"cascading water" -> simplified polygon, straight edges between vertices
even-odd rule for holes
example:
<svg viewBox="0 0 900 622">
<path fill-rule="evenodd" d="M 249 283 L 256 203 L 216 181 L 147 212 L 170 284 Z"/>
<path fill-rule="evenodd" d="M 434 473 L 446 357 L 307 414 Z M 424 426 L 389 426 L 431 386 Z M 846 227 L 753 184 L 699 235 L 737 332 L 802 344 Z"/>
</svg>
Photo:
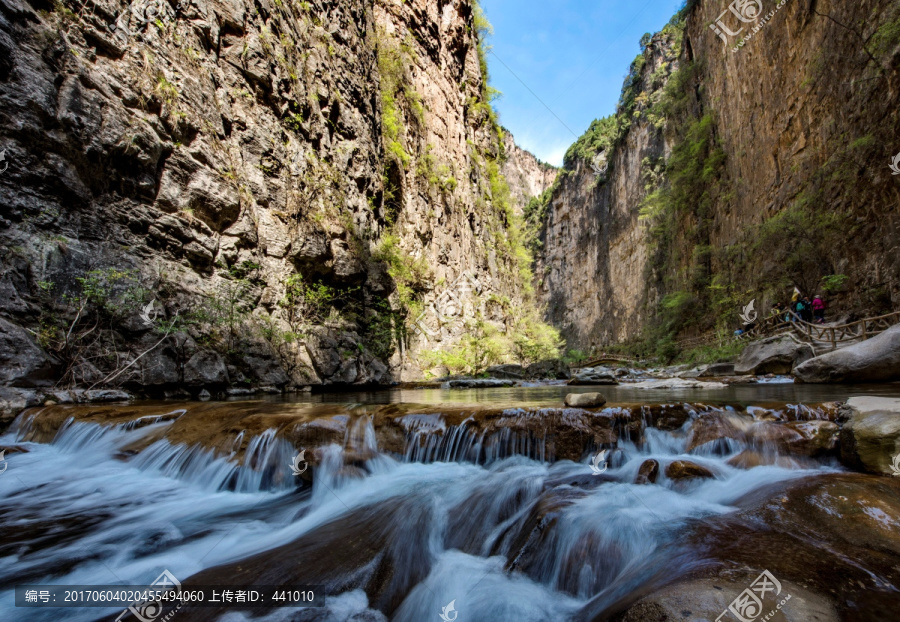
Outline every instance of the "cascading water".
<svg viewBox="0 0 900 622">
<path fill-rule="evenodd" d="M 474 426 L 472 418 L 450 426 L 436 416 L 407 415 L 398 420 L 406 433 L 405 450 L 392 456 L 379 449 L 371 416 L 354 414 L 341 444 L 323 445 L 312 452 L 311 482 L 291 472 L 291 461 L 299 450 L 274 428 L 248 438 L 240 431 L 229 452 L 172 443 L 159 435 L 185 411 L 112 425 L 67 420 L 50 443 L 23 442 L 31 428 L 25 419 L 0 439 L 0 446 L 17 445 L 28 452 L 7 454 L 9 469 L 0 479 L 3 567 L 16 569 L 0 581 L 0 620 L 94 621 L 119 611 L 95 609 L 15 609 L 12 589 L 16 583 L 98 584 L 147 584 L 165 568 L 181 579 L 322 533 L 327 525 L 363 516 L 384 532 L 384 544 L 403 563 L 409 584 L 388 609 L 393 621 L 433 619 L 453 600 L 460 620 L 565 620 L 590 601 L 611 603 L 658 576 L 659 568 L 677 557 L 677 539 L 689 521 L 730 512 L 735 501 L 764 485 L 835 469 L 824 462 L 805 470 L 772 465 L 743 470 L 727 463 L 749 445 L 735 438 L 687 452 L 692 422 L 670 431 L 648 428 L 638 440 L 620 429 L 620 440 L 599 477 L 587 465 L 562 459 L 550 464 L 545 436 L 502 426 L 489 433 Z M 374 620 L 385 619 L 362 590 L 344 589 L 326 603 L 333 620 L 345 620 L 364 610 Z M 671 461 L 687 459 L 711 472 L 714 478 L 686 483 L 662 475 Z M 650 458 L 659 462 L 659 481 L 654 485 L 633 485 L 641 465 Z M 289 620 L 298 610 L 290 609 L 267 614 L 267 620 Z M 233 611 L 219 618 L 234 622 L 251 618 Z M 347 580 L 369 562 L 360 559 L 358 568 L 342 568 Z M 533 413 L 506 411 L 509 417 L 534 417 Z M 147 445 L 136 453 L 123 450 L 143 442 Z"/>
</svg>

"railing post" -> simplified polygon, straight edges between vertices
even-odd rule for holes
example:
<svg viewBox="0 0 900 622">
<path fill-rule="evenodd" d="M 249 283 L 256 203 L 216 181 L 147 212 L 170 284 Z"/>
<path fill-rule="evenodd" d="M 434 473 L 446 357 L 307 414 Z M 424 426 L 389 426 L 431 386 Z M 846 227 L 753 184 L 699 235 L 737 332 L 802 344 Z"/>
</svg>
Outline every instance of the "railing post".
<svg viewBox="0 0 900 622">
<path fill-rule="evenodd" d="M 830 333 L 832 346 L 832 350 L 836 350 L 836 340 L 834 327 L 830 328 Z"/>
<path fill-rule="evenodd" d="M 862 324 L 863 340 L 868 340 L 867 322 L 865 319 L 862 319 Z"/>
</svg>

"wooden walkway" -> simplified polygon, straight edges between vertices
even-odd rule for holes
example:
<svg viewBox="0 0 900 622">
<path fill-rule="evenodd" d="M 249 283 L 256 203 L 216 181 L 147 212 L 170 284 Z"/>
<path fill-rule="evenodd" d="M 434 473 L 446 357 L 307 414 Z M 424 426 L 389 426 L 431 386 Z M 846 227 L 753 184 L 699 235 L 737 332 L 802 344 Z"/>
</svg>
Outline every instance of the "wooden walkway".
<svg viewBox="0 0 900 622">
<path fill-rule="evenodd" d="M 740 338 L 756 338 L 782 334 L 790 334 L 802 341 L 811 344 L 815 350 L 820 348 L 834 350 L 866 340 L 879 334 L 896 324 L 900 323 L 900 311 L 876 317 L 863 319 L 847 324 L 816 324 L 803 321 L 793 312 L 787 311 L 770 317 L 760 322 L 751 330 L 744 334 Z"/>
<path fill-rule="evenodd" d="M 876 317 L 868 318 L 845 324 L 817 324 L 806 322 L 791 311 L 785 311 L 758 322 L 753 329 L 741 335 L 736 339 L 753 340 L 778 335 L 791 335 L 794 339 L 811 345 L 817 355 L 823 351 L 833 351 L 871 338 L 900 323 L 900 311 Z M 591 359 L 570 366 L 571 370 L 595 366 L 605 363 L 614 363 L 633 365 L 640 361 L 614 354 L 596 354 Z M 702 335 L 677 342 L 678 348 L 685 349 L 712 344 L 717 340 L 715 335 Z"/>
</svg>

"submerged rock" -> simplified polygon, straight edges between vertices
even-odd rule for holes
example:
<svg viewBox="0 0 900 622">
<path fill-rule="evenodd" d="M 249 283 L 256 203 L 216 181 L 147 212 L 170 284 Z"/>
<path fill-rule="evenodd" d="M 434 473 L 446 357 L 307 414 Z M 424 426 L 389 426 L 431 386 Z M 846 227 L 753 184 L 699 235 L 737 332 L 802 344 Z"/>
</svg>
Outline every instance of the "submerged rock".
<svg viewBox="0 0 900 622">
<path fill-rule="evenodd" d="M 741 375 L 790 374 L 794 368 L 815 356 L 813 349 L 809 345 L 796 343 L 790 336 L 776 336 L 752 343 L 746 347 L 736 362 L 734 368 L 734 374 Z"/>
<path fill-rule="evenodd" d="M 844 383 L 887 382 L 900 380 L 900 324 L 877 336 L 863 342 L 813 358 L 798 366 L 794 372 L 798 380 L 807 383 Z"/>
<path fill-rule="evenodd" d="M 853 397 L 848 400 L 849 418 L 841 430 L 840 439 L 840 453 L 842 462 L 850 467 L 887 475 L 897 475 L 900 471 L 900 460 L 894 458 L 900 454 L 900 399 L 872 397 Z"/>
<path fill-rule="evenodd" d="M 568 394 L 565 398 L 565 405 L 572 407 L 582 407 L 586 408 L 603 406 L 607 400 L 601 393 L 591 392 L 593 393 Z"/>
</svg>

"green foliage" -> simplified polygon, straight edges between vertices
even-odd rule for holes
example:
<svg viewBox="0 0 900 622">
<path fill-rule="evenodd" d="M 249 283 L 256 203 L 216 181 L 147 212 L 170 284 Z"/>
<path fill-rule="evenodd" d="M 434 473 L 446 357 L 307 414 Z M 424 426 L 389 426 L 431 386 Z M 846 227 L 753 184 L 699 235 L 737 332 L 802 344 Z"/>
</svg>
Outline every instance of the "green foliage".
<svg viewBox="0 0 900 622">
<path fill-rule="evenodd" d="M 141 286 L 134 271 L 115 268 L 103 268 L 88 271 L 68 282 L 43 280 L 36 283 L 40 309 L 38 328 L 34 333 L 40 345 L 55 356 L 62 364 L 61 384 L 75 384 L 85 381 L 85 369 L 101 369 L 117 365 L 115 328 L 128 316 L 135 313 L 143 302 L 146 292 Z"/>
<path fill-rule="evenodd" d="M 589 161 L 595 154 L 611 148 L 619 136 L 618 118 L 615 114 L 601 119 L 594 120 L 586 132 L 571 145 L 564 156 L 563 162 L 566 169 L 574 170 L 576 158 Z"/>
<path fill-rule="evenodd" d="M 399 236 L 389 231 L 381 238 L 375 251 L 372 255 L 373 260 L 386 263 L 388 267 L 388 272 L 395 284 L 401 309 L 404 313 L 411 307 L 420 301 L 422 292 L 427 289 L 432 278 L 432 271 L 425 258 L 415 258 L 401 248 Z"/>
<path fill-rule="evenodd" d="M 404 169 L 408 167 L 411 159 L 403 144 L 403 134 L 404 120 L 399 99 L 409 90 L 404 87 L 406 80 L 406 72 L 411 52 L 409 47 L 396 41 L 384 31 L 379 30 L 377 45 L 377 55 L 380 79 L 382 106 L 382 134 L 387 152 L 399 161 Z M 420 108 L 422 103 L 416 100 Z"/>
<path fill-rule="evenodd" d="M 826 275 L 821 278 L 822 290 L 827 293 L 835 293 L 842 290 L 848 279 L 847 275 L 841 274 L 834 275 Z"/>
<path fill-rule="evenodd" d="M 426 179 L 430 185 L 436 188 L 444 194 L 452 194 L 457 187 L 458 183 L 451 170 L 446 164 L 438 163 L 436 158 L 431 154 L 432 146 L 428 145 L 426 152 L 419 159 L 416 170 L 418 175 Z"/>
<path fill-rule="evenodd" d="M 754 253 L 768 257 L 767 270 L 763 277 L 773 280 L 785 275 L 791 283 L 805 292 L 813 292 L 824 276 L 834 273 L 830 264 L 831 250 L 845 239 L 848 223 L 845 214 L 827 209 L 811 196 L 804 193 L 791 205 L 766 221 L 759 227 L 752 249 Z"/>
<path fill-rule="evenodd" d="M 900 44 L 900 7 L 896 3 L 887 10 L 886 21 L 878 27 L 871 39 L 871 46 L 874 54 L 885 55 L 890 52 Z"/>
<path fill-rule="evenodd" d="M 509 334 L 505 334 L 494 325 L 481 319 L 471 321 L 467 326 L 466 334 L 453 349 L 428 351 L 422 353 L 421 358 L 425 366 L 445 368 L 452 374 L 478 375 L 491 366 L 512 361 L 525 365 L 538 361 L 558 358 L 563 343 L 557 330 L 544 323 L 532 313 L 520 318 Z"/>
<path fill-rule="evenodd" d="M 746 346 L 748 342 L 732 338 L 724 338 L 715 344 L 711 345 L 699 346 L 680 353 L 673 359 L 680 363 L 692 366 L 716 363 L 728 362 L 736 360 L 740 355 Z"/>
</svg>

